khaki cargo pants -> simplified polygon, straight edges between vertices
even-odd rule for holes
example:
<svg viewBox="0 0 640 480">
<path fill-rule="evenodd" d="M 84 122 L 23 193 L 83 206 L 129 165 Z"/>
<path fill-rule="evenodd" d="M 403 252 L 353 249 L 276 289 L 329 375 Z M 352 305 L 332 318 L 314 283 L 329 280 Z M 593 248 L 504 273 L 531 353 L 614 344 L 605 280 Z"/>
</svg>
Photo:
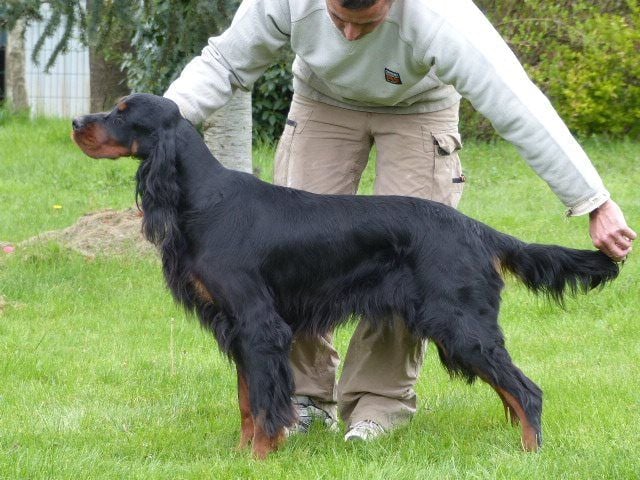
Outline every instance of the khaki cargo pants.
<svg viewBox="0 0 640 480">
<path fill-rule="evenodd" d="M 435 200 L 455 207 L 459 202 L 464 180 L 457 152 L 461 147 L 458 125 L 458 104 L 438 112 L 422 114 L 382 114 L 346 110 L 294 95 L 287 123 L 277 148 L 274 177 L 274 183 L 318 193 L 333 194 L 355 194 L 373 144 L 378 151 L 374 191 L 376 195 L 405 195 Z M 336 385 L 336 374 L 339 358 L 332 344 L 332 333 L 320 338 L 299 337 L 294 339 L 291 356 L 297 395 L 308 395 L 324 408 L 335 414 L 337 406 L 341 418 L 350 425 L 362 420 L 374 420 L 387 430 L 408 421 L 416 410 L 416 395 L 414 389 L 422 363 L 425 344 L 410 334 L 400 319 L 393 319 L 389 326 L 378 329 L 371 328 L 367 322 L 359 322 L 347 351 L 340 380 Z"/>
</svg>

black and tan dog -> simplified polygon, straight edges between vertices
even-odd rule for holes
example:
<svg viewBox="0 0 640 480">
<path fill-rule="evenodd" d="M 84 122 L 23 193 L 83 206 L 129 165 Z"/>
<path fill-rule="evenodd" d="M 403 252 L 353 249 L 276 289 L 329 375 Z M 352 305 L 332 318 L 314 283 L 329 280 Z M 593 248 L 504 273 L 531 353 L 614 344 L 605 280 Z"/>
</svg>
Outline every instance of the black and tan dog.
<svg viewBox="0 0 640 480">
<path fill-rule="evenodd" d="M 96 158 L 132 156 L 142 159 L 137 174 L 137 192 L 143 212 L 143 233 L 160 247 L 165 278 L 176 300 L 198 316 L 202 324 L 213 332 L 222 350 L 237 363 L 242 447 L 252 442 L 255 456 L 264 457 L 284 440 L 286 429 L 297 421 L 291 399 L 294 388 L 288 357 L 293 334 L 321 334 L 346 321 L 353 314 L 374 322 L 399 314 L 416 337 L 433 340 L 445 368 L 471 382 L 478 376 L 496 390 L 509 416 L 522 425 L 522 442 L 525 450 L 537 450 L 541 443 L 542 391 L 511 362 L 497 319 L 503 282 L 500 271 L 509 270 L 529 288 L 561 301 L 565 291 L 589 290 L 617 277 L 619 267 L 601 252 L 522 243 L 439 203 L 406 197 L 318 195 L 264 183 L 253 176 L 223 168 L 209 152 L 198 133 L 169 99 L 138 93 L 121 100 L 112 111 L 74 119 L 73 138 L 86 154 Z"/>
</svg>

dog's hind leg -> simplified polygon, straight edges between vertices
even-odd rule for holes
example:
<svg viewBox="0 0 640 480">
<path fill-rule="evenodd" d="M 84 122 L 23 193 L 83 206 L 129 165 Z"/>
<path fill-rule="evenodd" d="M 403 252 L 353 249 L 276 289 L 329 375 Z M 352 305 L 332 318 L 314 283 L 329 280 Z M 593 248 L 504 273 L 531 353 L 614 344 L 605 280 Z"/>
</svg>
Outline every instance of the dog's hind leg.
<svg viewBox="0 0 640 480">
<path fill-rule="evenodd" d="M 512 424 L 510 425 L 515 426 L 519 425 L 520 421 L 517 412 L 507 400 L 507 399 L 500 390 L 494 388 L 494 389 L 502 401 L 506 420 Z"/>
<path fill-rule="evenodd" d="M 486 317 L 481 321 L 476 322 L 460 318 L 459 322 L 451 321 L 444 323 L 437 322 L 436 328 L 431 328 L 431 337 L 438 348 L 441 361 L 450 372 L 466 377 L 470 382 L 478 376 L 490 385 L 502 400 L 507 415 L 513 423 L 520 423 L 522 430 L 522 445 L 526 451 L 537 451 L 541 444 L 542 391 L 514 365 L 506 349 L 497 322 Z"/>
<path fill-rule="evenodd" d="M 540 448 L 542 441 L 540 420 L 541 410 L 541 395 L 538 397 L 529 397 L 534 399 L 534 405 L 526 404 L 522 402 L 506 389 L 499 385 L 494 384 L 487 380 L 487 381 L 501 398 L 505 407 L 505 411 L 508 411 L 513 424 L 517 424 L 513 417 L 514 413 L 522 427 L 522 445 L 524 450 L 529 451 L 536 451 Z M 525 378 L 523 374 L 519 373 Z"/>
<path fill-rule="evenodd" d="M 523 374 L 512 362 L 507 350 L 502 346 L 497 345 L 492 348 L 475 350 L 471 355 L 464 355 L 468 363 L 467 367 L 494 389 L 502 401 L 508 416 L 514 424 L 519 422 L 522 429 L 522 445 L 525 451 L 537 451 L 541 445 L 542 440 L 541 431 L 542 393 L 539 387 Z"/>
</svg>

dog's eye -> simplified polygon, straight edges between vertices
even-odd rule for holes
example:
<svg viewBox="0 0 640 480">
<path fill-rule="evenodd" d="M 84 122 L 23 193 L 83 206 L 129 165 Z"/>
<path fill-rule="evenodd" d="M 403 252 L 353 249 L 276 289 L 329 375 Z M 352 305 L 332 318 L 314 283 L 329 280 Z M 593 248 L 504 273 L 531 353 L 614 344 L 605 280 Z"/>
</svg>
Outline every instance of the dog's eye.
<svg viewBox="0 0 640 480">
<path fill-rule="evenodd" d="M 123 125 L 125 122 L 124 118 L 122 116 L 118 115 L 113 118 L 113 123 L 118 126 Z"/>
</svg>

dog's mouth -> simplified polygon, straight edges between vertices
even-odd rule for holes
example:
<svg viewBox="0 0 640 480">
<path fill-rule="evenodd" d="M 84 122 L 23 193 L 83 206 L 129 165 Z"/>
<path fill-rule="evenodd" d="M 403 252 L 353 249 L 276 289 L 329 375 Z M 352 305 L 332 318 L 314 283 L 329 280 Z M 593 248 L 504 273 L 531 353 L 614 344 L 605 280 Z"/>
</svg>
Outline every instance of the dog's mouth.
<svg viewBox="0 0 640 480">
<path fill-rule="evenodd" d="M 72 134 L 72 138 L 74 141 L 86 155 L 96 159 L 101 158 L 115 159 L 121 157 L 131 156 L 134 152 L 129 148 L 120 144 L 107 134 L 105 129 L 96 123 L 91 123 L 84 125 L 77 125 L 74 121 L 74 128 Z"/>
</svg>

